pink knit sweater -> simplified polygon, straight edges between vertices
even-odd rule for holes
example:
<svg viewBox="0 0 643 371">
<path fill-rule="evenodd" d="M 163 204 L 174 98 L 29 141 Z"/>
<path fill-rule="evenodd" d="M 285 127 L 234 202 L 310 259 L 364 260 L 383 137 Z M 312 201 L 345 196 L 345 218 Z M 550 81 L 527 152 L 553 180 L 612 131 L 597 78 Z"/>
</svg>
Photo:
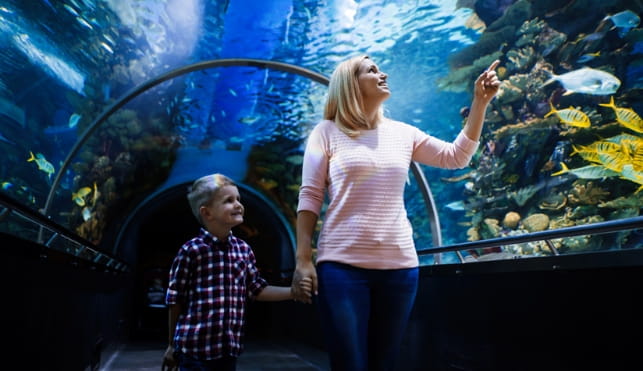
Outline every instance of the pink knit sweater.
<svg viewBox="0 0 643 371">
<path fill-rule="evenodd" d="M 452 144 L 428 135 L 415 127 L 401 122 L 387 120 L 375 129 L 363 131 L 357 138 L 350 138 L 338 129 L 332 121 L 322 121 L 313 130 L 309 136 L 303 162 L 302 185 L 299 196 L 298 211 L 308 210 L 320 215 L 326 189 L 329 202 L 318 243 L 317 262 L 332 261 L 370 269 L 392 269 L 417 267 L 418 260 L 412 235 L 412 228 L 406 214 L 403 195 L 411 161 L 442 168 L 463 168 L 468 164 L 479 143 L 471 140 L 461 132 Z"/>
</svg>

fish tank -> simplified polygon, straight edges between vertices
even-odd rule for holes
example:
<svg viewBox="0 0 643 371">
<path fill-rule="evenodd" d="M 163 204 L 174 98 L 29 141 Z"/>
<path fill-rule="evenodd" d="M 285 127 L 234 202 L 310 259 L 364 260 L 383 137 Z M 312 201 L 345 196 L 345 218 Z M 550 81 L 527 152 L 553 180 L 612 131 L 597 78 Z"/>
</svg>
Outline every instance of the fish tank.
<svg viewBox="0 0 643 371">
<path fill-rule="evenodd" d="M 488 108 L 479 147 L 468 168 L 453 171 L 419 165 L 433 196 L 442 245 L 519 235 L 640 216 L 643 202 L 643 33 L 640 27 L 641 2 L 626 1 L 428 0 L 423 1 L 345 0 L 131 0 L 0 0 L 0 152 L 0 192 L 100 247 L 107 233 L 115 233 L 124 216 L 152 195 L 217 169 L 270 200 L 294 231 L 303 152 L 308 133 L 322 119 L 327 80 L 337 63 L 355 55 L 368 54 L 387 75 L 392 95 L 385 103 L 385 115 L 448 141 L 454 139 L 467 119 L 475 78 L 494 60 L 499 59 L 500 90 Z M 418 251 L 437 247 L 421 183 L 410 171 L 405 200 Z M 594 235 L 553 240 L 561 254 L 642 247 L 643 236 L 639 230 L 608 236 Z M 472 257 L 501 252 L 509 256 L 545 256 L 552 250 L 540 242 L 469 251 Z M 18 218 L 1 218 L 0 232 L 38 240 L 40 232 Z M 421 263 L 434 264 L 429 254 Z M 445 253 L 444 263 L 456 258 Z"/>
</svg>

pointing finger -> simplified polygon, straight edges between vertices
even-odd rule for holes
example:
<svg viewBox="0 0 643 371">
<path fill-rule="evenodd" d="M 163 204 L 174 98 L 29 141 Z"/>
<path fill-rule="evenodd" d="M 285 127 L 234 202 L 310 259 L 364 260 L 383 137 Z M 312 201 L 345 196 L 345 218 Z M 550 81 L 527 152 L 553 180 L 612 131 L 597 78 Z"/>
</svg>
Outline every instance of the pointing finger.
<svg viewBox="0 0 643 371">
<path fill-rule="evenodd" d="M 485 72 L 487 72 L 494 71 L 500 63 L 500 61 L 499 60 L 495 60 L 488 68 Z"/>
</svg>

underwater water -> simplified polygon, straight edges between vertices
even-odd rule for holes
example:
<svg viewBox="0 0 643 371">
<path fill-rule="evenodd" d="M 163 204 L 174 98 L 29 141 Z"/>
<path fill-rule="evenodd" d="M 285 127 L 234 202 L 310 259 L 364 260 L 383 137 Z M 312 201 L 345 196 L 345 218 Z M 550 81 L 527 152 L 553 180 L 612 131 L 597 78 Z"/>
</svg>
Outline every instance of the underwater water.
<svg viewBox="0 0 643 371">
<path fill-rule="evenodd" d="M 641 5 L 626 1 L 433 1 L 335 0 L 321 1 L 89 0 L 0 0 L 0 110 L 1 192 L 46 215 L 98 245 L 107 230 L 122 222 L 123 215 L 153 194 L 211 172 L 222 172 L 265 195 L 293 226 L 304 144 L 307 134 L 322 116 L 325 84 L 290 70 L 235 63 L 186 71 L 142 91 L 112 110 L 119 100 L 162 75 L 193 64 L 213 60 L 253 59 L 279 62 L 328 77 L 338 62 L 358 54 L 369 54 L 387 75 L 393 96 L 385 104 L 386 115 L 411 124 L 447 141 L 455 137 L 465 121 L 474 79 L 495 58 L 500 58 L 501 90 L 489 110 L 478 154 L 467 169 L 451 171 L 422 167 L 437 203 L 443 243 L 457 243 L 641 215 L 643 176 L 643 136 L 641 89 L 643 82 L 643 32 L 640 28 Z M 428 213 L 412 176 L 405 198 L 418 249 L 432 247 Z M 590 237 L 555 242 L 561 252 L 639 246 L 624 233 L 616 241 Z M 510 254 L 540 255 L 549 253 L 541 245 L 512 246 Z M 19 224 L 2 223 L 1 230 L 26 235 L 37 233 Z"/>
</svg>

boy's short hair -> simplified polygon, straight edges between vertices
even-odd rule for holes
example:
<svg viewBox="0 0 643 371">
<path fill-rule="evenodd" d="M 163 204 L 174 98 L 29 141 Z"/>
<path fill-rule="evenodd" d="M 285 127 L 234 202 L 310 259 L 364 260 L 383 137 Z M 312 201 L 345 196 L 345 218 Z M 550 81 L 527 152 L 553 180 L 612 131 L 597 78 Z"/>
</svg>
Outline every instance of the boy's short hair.
<svg viewBox="0 0 643 371">
<path fill-rule="evenodd" d="M 224 186 L 229 185 L 237 186 L 233 181 L 233 180 L 219 173 L 215 173 L 215 174 L 204 176 L 196 180 L 190 188 L 189 186 L 187 196 L 192 212 L 202 226 L 204 224 L 199 211 L 201 207 L 208 204 L 212 199 L 218 190 Z"/>
</svg>

